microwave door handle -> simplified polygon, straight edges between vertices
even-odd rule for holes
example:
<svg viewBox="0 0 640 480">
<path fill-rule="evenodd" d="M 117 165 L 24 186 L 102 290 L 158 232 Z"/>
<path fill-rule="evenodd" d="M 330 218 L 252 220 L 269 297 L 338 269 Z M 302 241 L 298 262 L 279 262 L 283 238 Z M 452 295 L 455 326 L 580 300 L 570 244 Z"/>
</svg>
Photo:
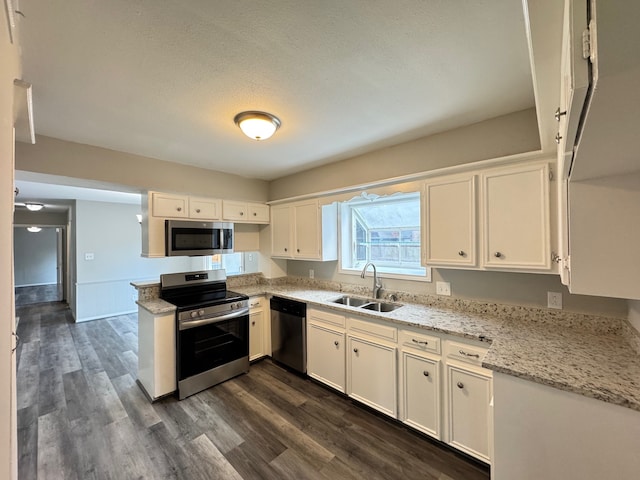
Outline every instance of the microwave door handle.
<svg viewBox="0 0 640 480">
<path fill-rule="evenodd" d="M 220 250 L 224 250 L 225 246 L 224 239 L 224 228 L 220 228 L 219 230 L 220 244 Z"/>
</svg>

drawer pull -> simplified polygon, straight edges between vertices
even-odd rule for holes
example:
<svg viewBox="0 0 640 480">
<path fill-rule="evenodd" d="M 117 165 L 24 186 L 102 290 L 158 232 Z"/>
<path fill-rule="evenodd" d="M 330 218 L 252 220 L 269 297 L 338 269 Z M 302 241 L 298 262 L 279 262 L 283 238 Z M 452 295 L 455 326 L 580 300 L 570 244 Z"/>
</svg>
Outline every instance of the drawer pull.
<svg viewBox="0 0 640 480">
<path fill-rule="evenodd" d="M 480 357 L 480 355 L 478 354 L 472 354 L 468 353 L 463 350 L 459 350 L 459 354 L 469 357 L 474 357 L 479 359 Z"/>
<path fill-rule="evenodd" d="M 335 342 L 334 340 L 334 345 L 337 346 L 339 346 L 339 342 L 336 340 Z"/>
<path fill-rule="evenodd" d="M 358 353 L 358 349 L 356 347 L 355 349 L 354 347 L 353 352 L 357 354 Z"/>
<path fill-rule="evenodd" d="M 257 216 L 257 212 L 253 212 L 253 216 Z"/>
<path fill-rule="evenodd" d="M 200 209 L 196 209 L 196 213 L 200 213 L 202 211 Z"/>
<path fill-rule="evenodd" d="M 412 343 L 413 342 L 417 344 L 421 344 L 428 345 L 428 341 L 422 341 L 414 339 L 412 339 Z"/>
<path fill-rule="evenodd" d="M 256 322 L 254 321 L 252 321 L 252 325 L 255 326 Z"/>
<path fill-rule="evenodd" d="M 177 207 L 177 211 L 179 212 L 183 209 L 181 207 Z"/>
<path fill-rule="evenodd" d="M 241 210 L 239 213 L 240 216 L 243 216 L 244 214 L 243 210 L 242 212 Z"/>
<path fill-rule="evenodd" d="M 459 256 L 465 256 L 465 252 L 462 250 L 461 249 L 458 253 Z"/>
<path fill-rule="evenodd" d="M 494 253 L 494 255 L 496 258 L 500 258 L 502 257 L 502 253 L 498 251 Z"/>
<path fill-rule="evenodd" d="M 464 384 L 461 382 L 457 382 L 457 387 L 461 389 L 464 388 Z"/>
<path fill-rule="evenodd" d="M 429 377 L 429 372 L 425 370 L 424 372 L 423 370 L 423 374 L 425 377 Z"/>
</svg>

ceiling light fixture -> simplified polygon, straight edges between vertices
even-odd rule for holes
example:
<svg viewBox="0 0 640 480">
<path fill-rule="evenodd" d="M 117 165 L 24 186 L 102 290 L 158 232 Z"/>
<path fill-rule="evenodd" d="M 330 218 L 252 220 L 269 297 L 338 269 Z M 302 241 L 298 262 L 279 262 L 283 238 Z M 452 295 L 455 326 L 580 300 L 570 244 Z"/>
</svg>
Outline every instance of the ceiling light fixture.
<svg viewBox="0 0 640 480">
<path fill-rule="evenodd" d="M 257 111 L 246 111 L 238 114 L 234 117 L 234 121 L 246 136 L 258 141 L 265 140 L 271 137 L 281 125 L 281 120 L 269 113 Z"/>
<path fill-rule="evenodd" d="M 26 208 L 31 211 L 38 211 L 44 208 L 44 204 L 40 203 L 25 203 Z"/>
<path fill-rule="evenodd" d="M 34 233 L 40 232 L 42 229 L 41 227 L 33 226 L 27 228 L 28 231 Z"/>
</svg>

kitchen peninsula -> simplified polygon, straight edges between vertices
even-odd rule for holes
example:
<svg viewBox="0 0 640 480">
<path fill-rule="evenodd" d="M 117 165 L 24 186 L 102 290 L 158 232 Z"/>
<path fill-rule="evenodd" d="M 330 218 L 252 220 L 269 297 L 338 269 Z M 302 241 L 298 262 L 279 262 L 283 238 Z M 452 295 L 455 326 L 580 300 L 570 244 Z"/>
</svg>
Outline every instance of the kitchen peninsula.
<svg viewBox="0 0 640 480">
<path fill-rule="evenodd" d="M 276 295 L 304 302 L 310 307 L 323 309 L 338 314 L 351 315 L 401 328 L 407 327 L 437 336 L 443 335 L 456 339 L 486 344 L 488 351 L 482 360 L 482 368 L 493 371 L 495 402 L 493 410 L 495 428 L 503 428 L 504 414 L 512 424 L 515 420 L 531 423 L 530 413 L 519 410 L 522 399 L 518 395 L 518 387 L 528 387 L 533 402 L 546 402 L 545 395 L 566 395 L 570 402 L 587 403 L 589 407 L 585 411 L 598 413 L 587 425 L 598 424 L 598 435 L 607 436 L 607 427 L 599 424 L 608 421 L 610 414 L 623 419 L 623 429 L 615 432 L 622 438 L 636 438 L 640 433 L 640 341 L 637 333 L 626 320 L 521 306 L 503 305 L 394 292 L 402 306 L 391 312 L 374 312 L 333 302 L 345 293 L 366 296 L 368 291 L 360 286 L 295 277 L 267 280 L 258 274 L 229 277 L 229 287 L 248 296 Z M 155 315 L 166 313 L 172 307 L 156 297 L 158 285 L 151 283 L 133 285 L 139 290 L 139 307 Z M 514 446 L 496 444 L 491 464 L 497 475 L 502 462 L 510 462 L 504 456 L 513 454 Z M 559 430 L 573 432 L 574 422 L 570 420 L 568 425 L 556 424 Z M 547 409 L 538 414 L 546 417 L 555 408 L 552 403 Z M 626 468 L 637 467 L 627 456 Z M 513 402 L 503 403 L 502 395 Z M 549 442 L 554 443 L 553 435 L 549 435 Z"/>
</svg>

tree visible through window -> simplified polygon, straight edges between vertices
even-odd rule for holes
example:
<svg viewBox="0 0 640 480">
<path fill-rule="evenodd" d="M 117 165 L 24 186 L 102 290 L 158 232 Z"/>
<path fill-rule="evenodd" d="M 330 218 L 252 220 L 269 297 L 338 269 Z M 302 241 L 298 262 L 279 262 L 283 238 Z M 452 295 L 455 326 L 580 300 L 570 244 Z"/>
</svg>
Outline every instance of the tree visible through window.
<svg viewBox="0 0 640 480">
<path fill-rule="evenodd" d="M 379 271 L 395 274 L 425 277 L 426 269 L 420 264 L 420 201 L 419 192 L 404 194 L 398 194 L 388 197 L 369 196 L 372 199 L 356 199 L 341 204 L 341 241 L 342 247 L 341 268 L 345 270 L 361 270 L 367 262 L 373 262 Z"/>
</svg>

